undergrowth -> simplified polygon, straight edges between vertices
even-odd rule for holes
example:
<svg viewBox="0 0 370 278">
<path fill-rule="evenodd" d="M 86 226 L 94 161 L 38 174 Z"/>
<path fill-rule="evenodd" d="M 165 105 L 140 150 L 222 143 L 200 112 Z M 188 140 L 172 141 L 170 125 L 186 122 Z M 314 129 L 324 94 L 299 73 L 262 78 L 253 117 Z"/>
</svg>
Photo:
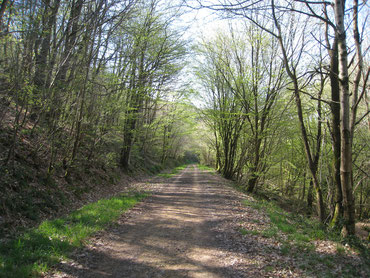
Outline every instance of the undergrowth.
<svg viewBox="0 0 370 278">
<path fill-rule="evenodd" d="M 7 237 L 12 234 L 18 233 L 27 228 L 34 227 L 39 224 L 44 220 L 52 217 L 58 214 L 62 211 L 68 210 L 69 206 L 72 202 L 84 201 L 84 195 L 89 192 L 99 191 L 102 187 L 107 188 L 118 182 L 122 174 L 118 170 L 111 168 L 104 170 L 97 165 L 82 165 L 70 171 L 70 176 L 67 180 L 60 171 L 57 175 L 48 174 L 43 165 L 37 168 L 29 162 L 24 162 L 13 165 L 0 166 L 1 187 L 0 196 L 0 232 L 0 238 Z"/>
<path fill-rule="evenodd" d="M 370 274 L 370 258 L 369 249 L 359 239 L 355 238 L 343 239 L 340 235 L 339 231 L 329 229 L 325 226 L 315 219 L 307 218 L 301 215 L 287 212 L 271 201 L 262 200 L 254 201 L 245 200 L 244 204 L 257 210 L 264 211 L 270 219 L 270 227 L 262 231 L 241 229 L 240 233 L 244 235 L 250 234 L 253 235 L 259 235 L 269 238 L 273 238 L 282 244 L 280 249 L 281 255 L 291 255 L 302 263 L 298 266 L 310 275 L 321 277 L 338 277 L 338 274 L 333 269 L 340 269 L 341 277 L 363 277 L 363 272 Z M 352 246 L 356 251 L 360 253 L 364 261 L 368 263 L 363 266 L 367 269 L 356 268 L 346 259 L 347 253 L 345 246 Z M 318 240 L 328 240 L 336 243 L 336 254 L 323 254 L 316 251 L 314 242 Z"/>
<path fill-rule="evenodd" d="M 0 277 L 36 277 L 47 271 L 52 265 L 64 258 L 68 258 L 70 251 L 83 245 L 84 241 L 93 234 L 101 230 L 114 221 L 125 211 L 132 207 L 138 202 L 148 195 L 145 193 L 131 193 L 129 194 L 124 194 L 108 199 L 103 199 L 97 202 L 86 205 L 80 209 L 63 218 L 43 222 L 36 228 L 32 229 L 15 239 L 1 244 L 0 249 Z"/>
</svg>

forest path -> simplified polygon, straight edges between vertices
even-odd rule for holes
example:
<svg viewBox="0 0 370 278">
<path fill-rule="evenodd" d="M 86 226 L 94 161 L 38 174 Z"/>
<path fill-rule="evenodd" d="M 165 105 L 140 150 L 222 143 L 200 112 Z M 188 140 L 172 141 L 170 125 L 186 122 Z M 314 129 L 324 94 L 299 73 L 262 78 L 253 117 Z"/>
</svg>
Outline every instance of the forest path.
<svg viewBox="0 0 370 278">
<path fill-rule="evenodd" d="M 200 171 L 195 165 L 191 165 L 177 175 L 169 179 L 155 178 L 140 184 L 134 184 L 126 190 L 142 190 L 151 191 L 152 195 L 129 211 L 123 214 L 115 224 L 91 238 L 85 247 L 76 250 L 68 261 L 63 261 L 54 268 L 54 273 L 49 274 L 47 278 L 88 278 L 92 277 L 155 278 L 201 277 L 208 278 L 269 277 L 321 277 L 325 276 L 332 277 L 369 277 L 366 265 L 361 260 L 356 252 L 348 250 L 339 254 L 336 252 L 338 243 L 327 240 L 317 240 L 310 242 L 310 251 L 300 248 L 304 245 L 293 245 L 285 234 L 277 231 L 272 224 L 266 211 L 257 209 L 244 203 L 258 205 L 252 197 L 237 191 L 230 186 L 230 182 L 211 171 Z M 353 276 L 346 273 L 355 268 L 362 270 Z"/>
<path fill-rule="evenodd" d="M 59 265 L 59 273 L 54 277 L 210 277 L 259 277 L 255 264 L 245 272 L 245 264 L 239 251 L 246 247 L 240 246 L 233 246 L 229 239 L 234 236 L 225 231 L 220 232 L 220 225 L 230 221 L 242 206 L 238 205 L 240 196 L 232 189 L 220 183 L 220 177 L 205 171 L 201 171 L 195 166 L 190 166 L 178 175 L 166 181 L 152 196 L 123 216 L 116 226 L 96 236 L 88 247 L 76 254 L 73 262 L 65 262 Z M 244 270 L 237 266 L 243 265 Z"/>
</svg>

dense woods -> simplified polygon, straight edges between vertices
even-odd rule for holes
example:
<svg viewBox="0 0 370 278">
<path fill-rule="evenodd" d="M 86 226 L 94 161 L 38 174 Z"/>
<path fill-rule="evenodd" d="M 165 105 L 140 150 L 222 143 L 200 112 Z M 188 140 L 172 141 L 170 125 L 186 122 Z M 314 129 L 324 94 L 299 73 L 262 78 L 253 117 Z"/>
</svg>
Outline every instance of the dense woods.
<svg viewBox="0 0 370 278">
<path fill-rule="evenodd" d="M 299 205 L 306 204 L 304 211 L 310 212 L 314 205 L 320 220 L 334 227 L 343 227 L 342 234 L 346 236 L 355 234 L 355 214 L 360 218 L 368 218 L 369 181 L 368 177 L 369 167 L 368 160 L 369 140 L 368 79 L 369 75 L 367 18 L 370 12 L 366 2 L 324 1 L 221 1 L 203 6 L 200 0 L 198 8 L 206 7 L 234 20 L 230 27 L 215 38 L 206 38 L 199 50 L 199 76 L 209 100 L 203 117 L 214 134 L 213 145 L 215 159 L 214 164 L 223 176 L 236 180 L 243 185 L 247 191 L 271 191 L 296 200 Z"/>
<path fill-rule="evenodd" d="M 194 109 L 187 109 L 189 102 L 177 84 L 176 79 L 184 65 L 186 42 L 182 37 L 182 31 L 173 28 L 173 22 L 179 11 L 158 1 L 78 0 L 71 1 L 57 0 L 40 1 L 1 1 L 0 33 L 1 131 L 0 157 L 1 163 L 1 214 L 10 216 L 14 213 L 30 210 L 26 217 L 37 218 L 33 210 L 34 204 L 56 206 L 56 200 L 50 198 L 58 189 L 53 186 L 55 178 L 77 193 L 89 190 L 89 183 L 99 184 L 100 180 L 96 176 L 110 176 L 114 168 L 119 167 L 126 172 L 141 170 L 156 172 L 169 162 L 183 159 L 186 146 L 185 139 L 191 128 Z M 188 118 L 188 124 L 178 124 L 183 118 Z"/>
<path fill-rule="evenodd" d="M 215 167 L 224 177 L 237 181 L 246 191 L 288 198 L 299 213 L 317 215 L 322 222 L 332 227 L 343 228 L 343 236 L 354 235 L 356 219 L 368 219 L 370 215 L 369 156 L 370 122 L 368 97 L 369 81 L 369 7 L 366 1 L 242 1 L 181 1 L 174 3 L 157 0 L 144 1 L 138 0 L 1 0 L 0 6 L 0 137 L 1 215 L 11 216 L 23 205 L 27 209 L 40 198 L 46 200 L 51 191 L 50 184 L 62 182 L 76 188 L 82 173 L 112 172 L 118 168 L 127 172 L 140 169 L 154 172 L 175 161 L 201 162 Z M 228 28 L 221 28 L 215 36 L 205 35 L 199 44 L 185 39 L 184 31 L 176 21 L 185 11 L 207 9 L 228 21 Z M 195 92 L 203 99 L 197 109 L 190 100 Z M 184 83 L 185 68 L 194 70 Z M 32 218 L 32 210 L 24 215 Z M 30 191 L 39 193 L 31 198 Z"/>
</svg>

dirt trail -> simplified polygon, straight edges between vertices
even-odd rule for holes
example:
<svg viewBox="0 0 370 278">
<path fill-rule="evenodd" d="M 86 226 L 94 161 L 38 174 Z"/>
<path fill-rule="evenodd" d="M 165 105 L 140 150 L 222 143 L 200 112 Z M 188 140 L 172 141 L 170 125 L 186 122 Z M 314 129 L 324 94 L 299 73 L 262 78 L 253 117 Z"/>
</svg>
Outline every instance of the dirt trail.
<svg viewBox="0 0 370 278">
<path fill-rule="evenodd" d="M 262 236 L 270 228 L 270 219 L 264 212 L 242 204 L 243 200 L 253 200 L 253 198 L 236 191 L 227 185 L 228 181 L 210 172 L 200 171 L 194 166 L 190 166 L 180 174 L 170 179 L 157 179 L 144 183 L 131 185 L 134 190 L 150 190 L 153 195 L 122 216 L 114 226 L 95 235 L 83 249 L 78 249 L 72 256 L 72 260 L 62 262 L 56 266 L 54 274 L 46 276 L 56 278 L 96 277 L 149 278 L 166 277 L 170 278 L 185 277 L 227 278 L 250 277 L 322 277 L 321 270 L 329 268 L 324 264 L 309 267 L 311 263 L 307 254 L 298 250 L 292 253 L 282 252 L 283 245 L 274 237 Z M 343 277 L 342 265 L 349 262 L 352 267 L 363 269 L 361 277 L 369 277 L 357 254 L 350 252 L 337 256 L 335 251 L 338 244 L 321 239 L 311 243 L 315 245 L 315 252 L 311 251 L 311 256 L 323 258 L 334 258 L 333 265 L 338 267 L 329 270 L 334 276 Z M 302 270 L 301 266 L 307 266 L 309 272 Z M 243 234 L 242 230 L 251 232 Z"/>
<path fill-rule="evenodd" d="M 230 201 L 234 202 L 235 196 L 229 188 L 220 185 L 216 186 L 215 176 L 205 172 L 201 172 L 194 166 L 190 166 L 179 175 L 173 178 L 151 197 L 122 218 L 117 226 L 95 238 L 93 243 L 82 252 L 76 255 L 75 261 L 62 264 L 58 267 L 61 273 L 54 277 L 194 277 L 245 277 L 245 273 L 235 268 L 235 262 L 240 260 L 237 253 L 229 251 L 229 247 L 225 243 L 225 238 L 220 237 L 217 228 L 218 224 L 230 216 Z"/>
</svg>

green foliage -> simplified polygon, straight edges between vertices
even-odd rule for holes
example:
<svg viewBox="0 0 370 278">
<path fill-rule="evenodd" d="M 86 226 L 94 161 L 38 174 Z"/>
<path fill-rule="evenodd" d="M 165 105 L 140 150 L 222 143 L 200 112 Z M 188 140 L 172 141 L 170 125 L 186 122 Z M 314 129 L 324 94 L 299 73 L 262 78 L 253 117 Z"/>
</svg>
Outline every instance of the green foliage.
<svg viewBox="0 0 370 278">
<path fill-rule="evenodd" d="M 157 176 L 167 178 L 172 178 L 170 177 L 174 176 L 174 174 L 168 173 L 160 173 L 158 174 L 157 175 Z"/>
<path fill-rule="evenodd" d="M 370 271 L 370 265 L 367 265 L 367 270 L 357 269 L 348 262 L 344 262 L 346 254 L 346 250 L 342 244 L 349 244 L 361 253 L 364 261 L 368 261 L 369 257 L 369 250 L 361 241 L 355 238 L 348 238 L 344 240 L 340 237 L 339 231 L 332 230 L 328 229 L 315 219 L 309 219 L 299 215 L 287 212 L 280 208 L 276 203 L 263 200 L 243 200 L 245 205 L 264 212 L 269 216 L 270 222 L 270 227 L 262 231 L 240 229 L 241 234 L 245 235 L 249 234 L 254 235 L 260 235 L 269 238 L 273 238 L 281 243 L 280 249 L 281 255 L 293 255 L 298 262 L 303 262 L 298 265 L 309 275 L 324 277 L 338 277 L 333 269 L 340 263 L 343 270 L 341 271 L 342 277 L 360 277 L 360 271 Z M 336 242 L 336 255 L 326 254 L 321 254 L 315 251 L 314 240 L 328 240 Z"/>
<path fill-rule="evenodd" d="M 286 243 L 283 243 L 280 250 L 283 255 L 288 255 L 290 252 L 291 247 L 289 243 L 288 242 L 284 242 Z"/>
<path fill-rule="evenodd" d="M 202 58 L 197 69 L 198 77 L 204 88 L 204 95 L 208 102 L 204 114 L 205 121 L 214 136 L 213 140 L 209 144 L 216 156 L 216 167 L 225 178 L 232 179 L 238 179 L 243 176 L 250 192 L 265 175 L 273 164 L 269 156 L 275 147 L 280 131 L 277 127 L 281 122 L 275 115 L 285 112 L 279 102 L 282 89 L 280 85 L 285 78 L 283 73 L 281 61 L 276 60 L 277 45 L 267 39 L 265 34 L 253 25 L 246 24 L 242 27 L 230 25 L 230 29 L 225 32 L 220 32 L 212 38 L 203 42 L 198 51 Z M 271 59 L 271 67 L 266 68 L 263 59 Z"/>
<path fill-rule="evenodd" d="M 162 170 L 162 166 L 158 164 L 154 165 L 153 165 L 148 169 L 151 174 L 156 174 Z"/>
<path fill-rule="evenodd" d="M 320 223 L 314 219 L 308 219 L 303 216 L 291 213 L 286 212 L 273 202 L 262 200 L 255 201 L 245 200 L 244 204 L 258 210 L 265 210 L 270 219 L 271 223 L 272 234 L 276 234 L 276 230 L 283 233 L 287 235 L 289 239 L 298 242 L 303 243 L 315 240 L 321 240 L 325 239 L 338 240 L 338 234 L 336 233 L 330 232 Z"/>
<path fill-rule="evenodd" d="M 214 169 L 208 166 L 200 164 L 197 165 L 197 166 L 200 170 L 207 171 L 214 171 Z"/>
<path fill-rule="evenodd" d="M 74 1 L 56 1 L 12 1 L 12 12 L 6 9 L 3 19 L 9 24 L 0 37 L 0 156 L 1 166 L 0 170 L 1 184 L 7 190 L 0 193 L 0 201 L 6 205 L 0 207 L 0 216 L 5 216 L 8 227 L 19 221 L 8 224 L 12 218 L 26 218 L 27 224 L 41 221 L 68 204 L 68 199 L 62 193 L 83 198 L 86 193 L 108 183 L 114 183 L 119 179 L 118 169 L 123 151 L 127 147 L 132 149 L 128 161 L 128 174 L 149 173 L 156 174 L 173 161 L 181 160 L 188 147 L 195 122 L 195 110 L 189 100 L 188 90 L 177 86 L 177 77 L 186 63 L 187 47 L 182 32 L 173 23 L 178 11 L 168 10 L 157 1 L 104 1 L 97 5 L 88 0 Z M 58 24 L 64 20 L 66 24 Z M 90 18 L 89 14 L 97 15 Z"/>
<path fill-rule="evenodd" d="M 254 235 L 259 235 L 259 232 L 254 230 L 247 230 L 243 228 L 241 228 L 240 231 L 241 234 L 244 235 L 249 235 L 247 234 Z"/>
<path fill-rule="evenodd" d="M 338 243 L 336 248 L 336 252 L 341 255 L 344 255 L 346 251 L 344 247 L 339 243 Z"/>
<path fill-rule="evenodd" d="M 66 258 L 72 249 L 82 246 L 85 240 L 94 233 L 105 228 L 114 221 L 125 211 L 131 208 L 139 201 L 149 195 L 145 193 L 131 193 L 117 196 L 110 199 L 103 199 L 95 203 L 89 204 L 63 218 L 42 222 L 37 228 L 30 230 L 17 238 L 1 245 L 0 250 L 0 277 L 23 277 L 36 276 L 46 271 L 52 265 L 56 263 L 62 258 Z"/>
<path fill-rule="evenodd" d="M 188 165 L 182 165 L 177 167 L 176 167 L 170 170 L 170 172 L 161 173 L 157 174 L 157 176 L 166 178 L 170 178 L 176 175 L 180 172 L 188 167 Z"/>
</svg>

